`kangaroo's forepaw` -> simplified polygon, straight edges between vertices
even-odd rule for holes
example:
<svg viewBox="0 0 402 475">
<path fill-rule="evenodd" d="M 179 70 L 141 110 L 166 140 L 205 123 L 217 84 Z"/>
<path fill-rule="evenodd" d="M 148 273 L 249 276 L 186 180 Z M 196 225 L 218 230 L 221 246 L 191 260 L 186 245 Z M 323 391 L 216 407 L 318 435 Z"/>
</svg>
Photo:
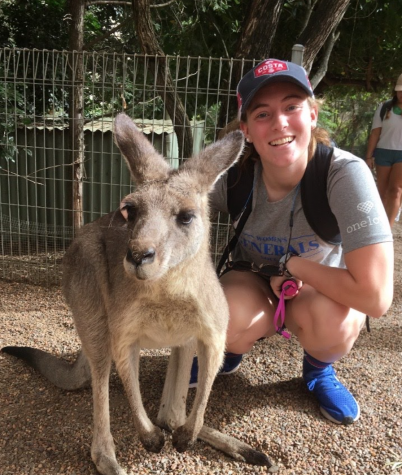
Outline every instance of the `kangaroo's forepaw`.
<svg viewBox="0 0 402 475">
<path fill-rule="evenodd" d="M 149 433 L 144 436 L 140 436 L 140 439 L 145 449 L 150 452 L 159 453 L 162 449 L 164 445 L 165 439 L 163 433 L 160 428 L 154 426 L 153 431 Z"/>
<path fill-rule="evenodd" d="M 182 427 L 177 428 L 173 433 L 172 441 L 173 445 L 178 452 L 184 452 L 195 442 L 196 438 L 194 438 L 192 432 L 186 430 L 184 426 L 180 426 Z"/>
</svg>

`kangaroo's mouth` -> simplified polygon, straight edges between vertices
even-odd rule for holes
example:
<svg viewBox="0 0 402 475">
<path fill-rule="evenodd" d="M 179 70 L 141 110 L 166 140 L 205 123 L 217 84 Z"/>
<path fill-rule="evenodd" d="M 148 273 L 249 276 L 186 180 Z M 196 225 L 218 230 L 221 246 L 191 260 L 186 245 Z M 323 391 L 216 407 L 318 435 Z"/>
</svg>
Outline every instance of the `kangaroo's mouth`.
<svg viewBox="0 0 402 475">
<path fill-rule="evenodd" d="M 156 258 L 156 254 L 154 250 L 148 249 L 145 251 L 137 253 L 133 253 L 131 249 L 128 249 L 123 263 L 125 271 L 129 276 L 141 281 L 154 281 L 161 277 L 164 273 Z"/>
<path fill-rule="evenodd" d="M 128 249 L 126 255 L 126 260 L 132 264 L 137 267 L 144 265 L 150 264 L 154 262 L 156 253 L 154 248 L 148 247 L 150 248 L 144 249 L 145 250 L 139 252 L 133 253 L 131 249 Z"/>
</svg>

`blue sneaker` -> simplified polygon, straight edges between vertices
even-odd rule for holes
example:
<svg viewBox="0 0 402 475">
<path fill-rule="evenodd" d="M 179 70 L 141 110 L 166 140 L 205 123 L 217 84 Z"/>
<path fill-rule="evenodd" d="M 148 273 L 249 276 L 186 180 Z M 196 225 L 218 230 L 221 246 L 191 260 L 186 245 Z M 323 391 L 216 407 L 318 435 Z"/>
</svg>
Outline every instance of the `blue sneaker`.
<svg viewBox="0 0 402 475">
<path fill-rule="evenodd" d="M 327 419 L 337 424 L 349 425 L 358 420 L 360 416 L 360 409 L 356 400 L 343 384 L 337 379 L 335 371 L 331 365 L 324 368 L 316 368 L 309 363 L 304 356 L 303 365 L 303 378 L 307 384 L 308 389 L 315 394 L 320 404 L 320 411 Z"/>
<path fill-rule="evenodd" d="M 225 356 L 223 364 L 219 371 L 217 375 L 228 375 L 236 372 L 239 368 L 242 360 L 243 354 L 225 353 Z M 189 388 L 193 388 L 197 387 L 198 381 L 198 358 L 194 357 L 192 366 L 190 379 Z"/>
</svg>

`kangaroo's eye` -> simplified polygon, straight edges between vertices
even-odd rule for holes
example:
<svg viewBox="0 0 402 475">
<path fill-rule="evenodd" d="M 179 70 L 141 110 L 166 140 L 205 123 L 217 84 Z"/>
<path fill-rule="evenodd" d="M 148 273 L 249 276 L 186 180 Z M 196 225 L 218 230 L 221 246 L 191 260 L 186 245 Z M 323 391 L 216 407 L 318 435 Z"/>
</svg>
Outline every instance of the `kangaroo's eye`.
<svg viewBox="0 0 402 475">
<path fill-rule="evenodd" d="M 186 211 L 182 211 L 177 215 L 177 219 L 178 223 L 184 225 L 190 225 L 194 218 L 194 214 L 192 212 Z"/>
</svg>

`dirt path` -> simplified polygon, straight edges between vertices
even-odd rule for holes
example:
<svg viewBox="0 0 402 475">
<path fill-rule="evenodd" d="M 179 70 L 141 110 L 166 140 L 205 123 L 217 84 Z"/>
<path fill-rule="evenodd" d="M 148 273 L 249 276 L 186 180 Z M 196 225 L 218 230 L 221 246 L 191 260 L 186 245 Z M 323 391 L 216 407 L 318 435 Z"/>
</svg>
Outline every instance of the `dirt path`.
<svg viewBox="0 0 402 475">
<path fill-rule="evenodd" d="M 371 321 L 372 333 L 363 331 L 350 355 L 336 365 L 339 377 L 345 382 L 360 402 L 362 415 L 357 423 L 349 427 L 339 427 L 328 422 L 321 417 L 316 403 L 305 388 L 300 377 L 302 353 L 295 337 L 288 342 L 278 337 L 258 343 L 244 361 L 238 373 L 215 381 L 205 422 L 264 450 L 279 465 L 281 474 L 345 474 L 402 474 L 402 465 L 398 467 L 395 462 L 402 461 L 402 325 L 400 316 L 402 308 L 402 224 L 395 225 L 395 298 L 391 310 L 381 319 Z M 0 355 L 0 475 L 68 475 L 97 474 L 90 459 L 91 428 L 91 391 L 65 392 L 49 385 L 46 381 L 15 359 Z M 39 347 L 60 355 L 73 355 L 79 348 L 71 317 L 59 290 L 0 281 L 0 345 L 27 345 Z M 164 450 L 159 454 L 149 454 L 141 446 L 131 421 L 130 411 L 119 380 L 114 373 L 111 379 L 112 430 L 117 449 L 117 457 L 124 468 L 131 474 L 245 474 L 266 473 L 266 470 L 235 462 L 200 442 L 185 454 L 178 454 L 172 447 L 169 434 Z M 168 351 L 143 353 L 141 372 L 141 385 L 147 410 L 155 418 L 162 389 Z"/>
</svg>

